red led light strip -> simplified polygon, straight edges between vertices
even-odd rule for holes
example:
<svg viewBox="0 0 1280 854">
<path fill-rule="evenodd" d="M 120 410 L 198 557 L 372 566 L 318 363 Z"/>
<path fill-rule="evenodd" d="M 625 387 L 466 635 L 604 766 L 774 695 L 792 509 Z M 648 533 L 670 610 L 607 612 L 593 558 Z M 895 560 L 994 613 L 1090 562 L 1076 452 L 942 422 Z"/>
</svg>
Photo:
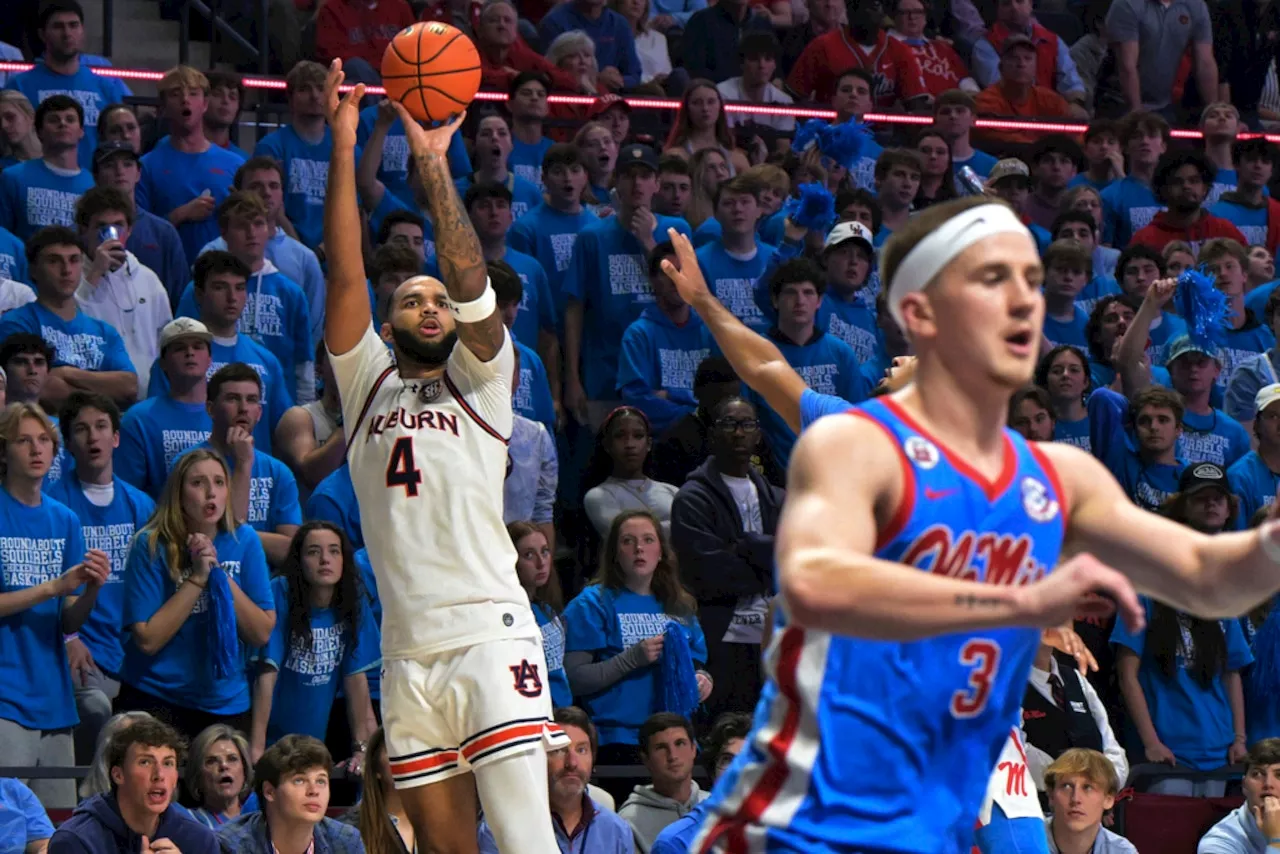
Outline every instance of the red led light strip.
<svg viewBox="0 0 1280 854">
<path fill-rule="evenodd" d="M 1083 134 L 1087 125 L 1079 123 L 1054 123 L 980 118 L 974 124 L 979 129 L 1048 133 Z M 791 117 L 799 119 L 835 119 L 836 113 L 832 109 L 766 106 L 740 103 L 727 103 L 725 107 L 726 112 L 750 115 Z M 164 76 L 163 72 L 109 67 L 91 67 L 91 71 L 102 76 L 130 81 L 157 82 Z M 932 118 L 926 115 L 876 112 L 864 114 L 863 120 L 870 122 L 919 126 L 932 124 Z M 663 98 L 626 97 L 625 102 L 634 109 L 674 110 L 679 108 L 680 100 Z M 283 91 L 286 87 L 284 79 L 245 75 L 241 80 L 246 89 Z M 597 100 L 592 95 L 548 95 L 548 103 L 588 107 Z M 509 97 L 503 92 L 481 91 L 475 96 L 478 101 L 505 102 Z M 0 72 L 23 72 L 33 68 L 31 63 L 0 62 Z M 1170 134 L 1177 139 L 1199 140 L 1203 135 L 1196 129 L 1174 129 Z M 366 86 L 367 94 L 385 95 L 385 89 L 379 86 Z M 1280 144 L 1280 134 L 1262 134 L 1267 141 Z"/>
</svg>

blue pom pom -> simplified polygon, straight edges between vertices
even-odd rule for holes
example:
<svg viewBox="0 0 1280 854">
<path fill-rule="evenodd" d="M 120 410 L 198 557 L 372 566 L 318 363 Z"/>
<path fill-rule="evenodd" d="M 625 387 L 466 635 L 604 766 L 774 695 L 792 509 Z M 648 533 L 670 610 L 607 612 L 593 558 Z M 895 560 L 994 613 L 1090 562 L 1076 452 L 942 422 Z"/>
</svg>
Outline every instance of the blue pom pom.
<svg viewBox="0 0 1280 854">
<path fill-rule="evenodd" d="M 231 678 L 243 666 L 239 658 L 239 641 L 237 632 L 233 597 L 226 574 L 219 566 L 215 566 L 209 576 L 206 592 L 209 598 L 212 620 L 212 630 L 209 639 L 214 676 L 219 679 Z"/>
<path fill-rule="evenodd" d="M 810 119 L 797 128 L 793 137 L 792 149 L 798 153 L 802 153 L 811 145 L 818 142 L 820 132 L 829 126 L 829 123 L 821 119 Z"/>
<path fill-rule="evenodd" d="M 1265 699 L 1269 705 L 1280 702 L 1280 606 L 1273 605 L 1271 612 L 1258 630 L 1253 640 L 1255 659 L 1250 676 L 1251 689 L 1255 696 Z"/>
<path fill-rule="evenodd" d="M 799 196 L 788 200 L 784 206 L 784 215 L 796 225 L 825 234 L 836 218 L 835 199 L 824 185 L 817 183 L 808 183 L 798 186 Z"/>
<path fill-rule="evenodd" d="M 866 144 L 873 139 L 873 132 L 866 126 L 852 119 L 839 125 L 829 126 L 819 132 L 819 147 L 824 155 L 847 170 L 852 170 L 856 165 Z"/>
<path fill-rule="evenodd" d="M 1187 324 L 1189 337 L 1200 345 L 1220 346 L 1225 340 L 1226 322 L 1230 309 L 1226 296 L 1216 288 L 1213 276 L 1206 273 L 1203 268 L 1187 268 L 1177 280 L 1176 303 L 1178 312 Z"/>
<path fill-rule="evenodd" d="M 700 702 L 695 669 L 686 629 L 678 622 L 672 620 L 667 622 L 664 634 L 662 661 L 663 710 L 688 716 L 696 710 Z"/>
</svg>

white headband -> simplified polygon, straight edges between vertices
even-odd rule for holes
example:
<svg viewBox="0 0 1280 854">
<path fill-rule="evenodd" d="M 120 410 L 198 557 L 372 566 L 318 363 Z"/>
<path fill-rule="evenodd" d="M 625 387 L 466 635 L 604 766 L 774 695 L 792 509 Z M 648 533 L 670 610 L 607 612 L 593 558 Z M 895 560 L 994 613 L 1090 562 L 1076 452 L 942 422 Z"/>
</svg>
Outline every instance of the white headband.
<svg viewBox="0 0 1280 854">
<path fill-rule="evenodd" d="M 1016 233 L 1032 237 L 1029 230 L 1008 206 L 993 203 L 981 205 L 964 211 L 948 220 L 921 240 L 902 260 L 889 286 L 888 308 L 899 327 L 905 330 L 900 304 L 905 295 L 922 290 L 953 259 L 978 241 L 997 234 Z"/>
</svg>

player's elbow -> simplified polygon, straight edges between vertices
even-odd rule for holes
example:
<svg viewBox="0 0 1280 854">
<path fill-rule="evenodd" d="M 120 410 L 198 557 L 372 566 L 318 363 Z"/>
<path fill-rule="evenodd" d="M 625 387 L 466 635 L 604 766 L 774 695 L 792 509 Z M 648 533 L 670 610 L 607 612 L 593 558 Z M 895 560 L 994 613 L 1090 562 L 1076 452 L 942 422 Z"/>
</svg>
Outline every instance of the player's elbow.
<svg viewBox="0 0 1280 854">
<path fill-rule="evenodd" d="M 779 590 L 790 619 L 800 626 L 822 630 L 833 630 L 836 625 L 842 622 L 847 626 L 847 615 L 839 606 L 839 602 L 826 579 L 821 556 L 815 552 L 801 551 L 784 557 L 780 563 Z"/>
</svg>

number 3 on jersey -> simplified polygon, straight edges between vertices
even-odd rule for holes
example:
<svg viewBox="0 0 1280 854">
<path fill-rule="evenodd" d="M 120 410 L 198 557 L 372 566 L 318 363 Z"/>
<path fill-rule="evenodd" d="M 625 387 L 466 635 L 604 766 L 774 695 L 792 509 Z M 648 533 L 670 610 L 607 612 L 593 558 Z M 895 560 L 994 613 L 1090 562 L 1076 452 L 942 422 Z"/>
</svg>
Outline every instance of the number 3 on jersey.
<svg viewBox="0 0 1280 854">
<path fill-rule="evenodd" d="M 386 471 L 386 487 L 391 488 L 399 486 L 404 488 L 407 496 L 411 498 L 418 496 L 422 475 L 415 463 L 412 437 L 400 437 L 394 442 Z"/>
<path fill-rule="evenodd" d="M 981 638 L 974 638 L 965 643 L 959 654 L 959 661 L 962 665 L 972 668 L 969 678 L 969 689 L 956 691 L 951 699 L 950 709 L 953 717 L 959 719 L 973 718 L 980 714 L 986 707 L 998 669 L 1001 652 L 1000 646 L 993 640 Z"/>
</svg>

